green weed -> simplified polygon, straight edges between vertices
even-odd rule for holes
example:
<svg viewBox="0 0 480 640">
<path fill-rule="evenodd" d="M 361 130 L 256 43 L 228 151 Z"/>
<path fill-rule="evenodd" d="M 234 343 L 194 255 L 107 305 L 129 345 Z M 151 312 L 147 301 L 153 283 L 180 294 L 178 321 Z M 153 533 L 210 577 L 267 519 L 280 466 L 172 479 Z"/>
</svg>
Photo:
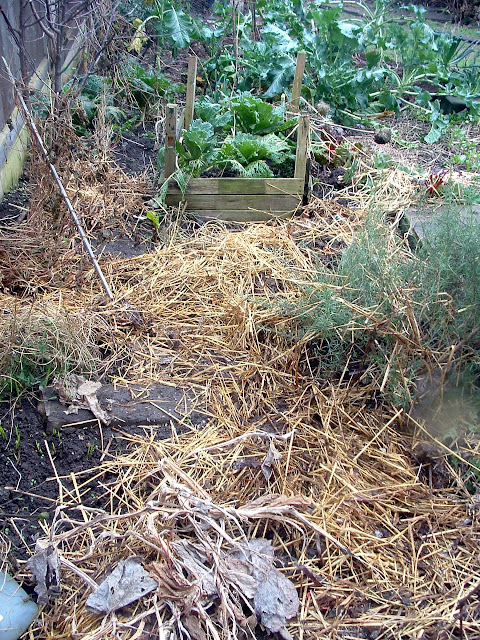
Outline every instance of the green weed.
<svg viewBox="0 0 480 640">
<path fill-rule="evenodd" d="M 308 345 L 310 365 L 321 380 L 332 380 L 341 377 L 367 384 L 385 380 L 384 390 L 395 403 L 407 406 L 411 401 L 411 384 L 420 368 L 432 359 L 434 354 L 449 354 L 454 347 L 460 369 L 467 369 L 478 378 L 480 374 L 480 238 L 477 220 L 459 214 L 452 208 L 439 217 L 435 228 L 423 240 L 415 256 L 406 250 L 401 239 L 376 216 L 371 216 L 364 229 L 342 255 L 336 268 L 328 269 L 319 263 L 317 274 L 296 304 L 284 306 L 283 310 L 294 322 L 290 332 Z"/>
<path fill-rule="evenodd" d="M 449 142 L 454 154 L 451 158 L 450 161 L 452 165 L 459 165 L 469 171 L 476 172 L 480 172 L 480 152 L 478 151 L 476 143 L 468 138 L 466 132 L 458 125 L 451 126 Z"/>
<path fill-rule="evenodd" d="M 99 357 L 89 334 L 88 323 L 83 323 L 84 319 L 75 317 L 67 318 L 60 316 L 54 310 L 49 315 L 46 310 L 32 309 L 12 314 L 8 322 L 0 327 L 0 360 L 1 364 L 0 385 L 0 396 L 19 395 L 24 392 L 44 387 L 51 383 L 55 376 L 62 375 L 70 371 L 85 372 L 95 371 L 98 365 Z"/>
</svg>

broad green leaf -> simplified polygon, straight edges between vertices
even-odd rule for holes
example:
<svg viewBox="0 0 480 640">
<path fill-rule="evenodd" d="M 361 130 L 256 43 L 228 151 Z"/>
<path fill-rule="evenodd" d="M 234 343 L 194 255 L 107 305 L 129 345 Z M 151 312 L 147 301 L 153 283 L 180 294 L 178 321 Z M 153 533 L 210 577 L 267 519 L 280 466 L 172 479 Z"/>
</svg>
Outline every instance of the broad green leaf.
<svg viewBox="0 0 480 640">
<path fill-rule="evenodd" d="M 181 10 L 177 10 L 172 6 L 171 6 L 164 12 L 164 34 L 169 36 L 177 48 L 182 49 L 186 48 L 191 42 L 190 34 L 192 27 L 192 22 L 188 16 Z"/>
</svg>

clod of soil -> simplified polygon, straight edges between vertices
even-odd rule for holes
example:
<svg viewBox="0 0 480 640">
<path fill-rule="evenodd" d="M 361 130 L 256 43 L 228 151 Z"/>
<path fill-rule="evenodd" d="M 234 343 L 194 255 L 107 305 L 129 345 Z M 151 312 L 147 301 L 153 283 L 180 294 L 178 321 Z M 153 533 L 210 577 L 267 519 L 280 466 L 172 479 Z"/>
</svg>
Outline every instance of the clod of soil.
<svg viewBox="0 0 480 640">
<path fill-rule="evenodd" d="M 374 137 L 374 141 L 378 144 L 386 144 L 390 142 L 392 137 L 392 132 L 390 128 L 386 127 L 380 129 L 375 133 Z"/>
</svg>

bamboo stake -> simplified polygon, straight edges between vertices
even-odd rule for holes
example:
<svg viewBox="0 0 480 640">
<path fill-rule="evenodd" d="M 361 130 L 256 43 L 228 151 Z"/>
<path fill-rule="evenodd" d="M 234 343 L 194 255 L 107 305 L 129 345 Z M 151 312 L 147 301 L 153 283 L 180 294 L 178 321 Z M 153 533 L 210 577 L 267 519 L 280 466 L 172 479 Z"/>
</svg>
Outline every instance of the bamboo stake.
<svg viewBox="0 0 480 640">
<path fill-rule="evenodd" d="M 185 129 L 188 129 L 193 119 L 196 84 L 197 64 L 197 57 L 193 55 L 189 57 L 188 66 L 187 86 L 186 91 L 186 101 L 184 123 Z"/>
<path fill-rule="evenodd" d="M 44 159 L 57 185 L 73 220 L 94 268 L 108 297 L 113 301 L 113 294 L 94 255 L 92 248 L 84 231 L 81 223 L 54 166 L 50 161 L 48 153 L 30 112 L 20 92 L 17 87 L 9 66 L 4 57 L 2 56 L 3 62 L 8 74 L 16 95 L 19 101 L 28 126 L 32 135 L 36 141 L 44 157 Z"/>
</svg>

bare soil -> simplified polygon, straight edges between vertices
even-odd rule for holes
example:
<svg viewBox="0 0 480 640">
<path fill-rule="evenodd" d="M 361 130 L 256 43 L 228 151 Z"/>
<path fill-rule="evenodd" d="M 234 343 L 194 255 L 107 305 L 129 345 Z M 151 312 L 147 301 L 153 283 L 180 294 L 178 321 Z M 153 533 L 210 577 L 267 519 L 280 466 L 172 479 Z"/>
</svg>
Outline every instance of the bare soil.
<svg viewBox="0 0 480 640">
<path fill-rule="evenodd" d="M 29 557 L 28 549 L 33 550 L 37 537 L 43 536 L 41 522 L 50 523 L 59 504 L 59 481 L 63 487 L 62 491 L 76 493 L 69 474 L 82 472 L 82 479 L 86 481 L 94 475 L 94 469 L 105 460 L 126 451 L 125 436 L 136 434 L 145 435 L 145 428 L 129 426 L 122 430 L 110 427 L 77 425 L 67 426 L 49 436 L 45 430 L 45 424 L 37 410 L 37 402 L 33 399 L 24 399 L 20 402 L 0 404 L 0 423 L 3 430 L 0 442 L 0 510 L 1 530 L 11 545 L 11 555 L 19 560 Z M 92 507 L 104 507 L 101 501 L 102 487 L 95 485 L 88 495 L 82 497 L 82 503 Z M 167 426 L 155 427 L 155 439 L 171 437 L 171 429 Z"/>
</svg>

